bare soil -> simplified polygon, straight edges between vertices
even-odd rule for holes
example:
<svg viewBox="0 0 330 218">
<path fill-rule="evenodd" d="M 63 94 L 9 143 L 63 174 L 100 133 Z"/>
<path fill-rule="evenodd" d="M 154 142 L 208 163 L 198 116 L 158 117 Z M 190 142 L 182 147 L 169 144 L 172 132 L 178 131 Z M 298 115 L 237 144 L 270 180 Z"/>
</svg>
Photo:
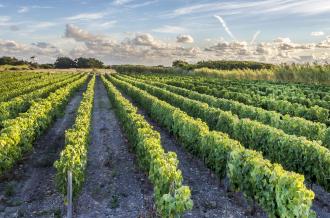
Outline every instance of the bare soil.
<svg viewBox="0 0 330 218">
<path fill-rule="evenodd" d="M 117 119 L 108 97 L 106 90 L 100 78 L 96 79 L 93 119 L 92 121 L 93 129 L 91 135 L 91 143 L 89 148 L 88 159 L 87 175 L 84 188 L 79 198 L 75 204 L 75 217 L 121 217 L 125 218 L 136 217 L 149 217 L 154 216 L 153 199 L 153 189 L 146 176 L 137 166 L 136 156 L 130 151 L 130 147 L 120 127 L 120 123 Z"/>
<path fill-rule="evenodd" d="M 62 117 L 58 117 L 51 127 L 34 143 L 34 150 L 29 154 L 4 178 L 0 182 L 0 217 L 60 217 L 63 212 L 63 198 L 57 191 L 55 187 L 54 179 L 56 171 L 53 165 L 64 145 L 64 136 L 65 130 L 69 128 L 73 125 L 75 118 L 75 114 L 82 98 L 82 94 L 86 87 L 86 85 L 74 94 L 65 109 Z"/>
<path fill-rule="evenodd" d="M 326 192 L 323 188 L 319 186 L 314 184 L 310 189 L 315 193 L 315 197 L 313 203 L 312 209 L 316 212 L 318 218 L 329 218 L 330 216 L 330 193 Z"/>
</svg>

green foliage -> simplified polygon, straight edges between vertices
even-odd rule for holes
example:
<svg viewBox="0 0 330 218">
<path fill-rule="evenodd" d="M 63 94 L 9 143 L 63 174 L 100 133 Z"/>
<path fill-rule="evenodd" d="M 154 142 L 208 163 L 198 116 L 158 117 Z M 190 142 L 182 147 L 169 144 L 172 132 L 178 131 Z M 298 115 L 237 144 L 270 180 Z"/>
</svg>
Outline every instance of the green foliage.
<svg viewBox="0 0 330 218">
<path fill-rule="evenodd" d="M 153 185 L 156 202 L 156 207 L 163 217 L 177 217 L 184 212 L 191 209 L 193 204 L 190 198 L 190 188 L 182 185 L 182 176 L 181 171 L 177 169 L 178 163 L 175 153 L 171 152 L 166 153 L 161 146 L 160 135 L 144 120 L 143 116 L 137 113 L 137 108 L 132 105 L 128 100 L 124 98 L 116 88 L 108 81 L 103 76 L 102 79 L 107 89 L 109 97 L 115 108 L 118 116 L 127 135 L 129 141 L 133 146 L 133 148 L 137 154 L 140 166 L 149 173 L 149 178 Z"/>
<path fill-rule="evenodd" d="M 312 140 L 319 140 L 323 141 L 324 145 L 330 148 L 330 142 L 325 136 L 326 132 L 330 133 L 328 132 L 325 124 L 317 123 L 310 121 L 304 119 L 299 117 L 292 117 L 288 115 L 283 115 L 274 111 L 270 111 L 260 108 L 244 104 L 234 100 L 221 98 L 217 98 L 211 95 L 201 94 L 197 92 L 182 88 L 173 86 L 158 82 L 151 82 L 145 81 L 148 83 L 165 89 L 171 92 L 181 95 L 190 99 L 196 100 L 207 103 L 209 106 L 218 108 L 222 110 L 229 111 L 236 115 L 240 118 L 247 118 L 258 121 L 270 126 L 281 129 L 288 134 L 294 134 L 300 136 L 304 136 Z M 125 77 L 128 79 L 131 77 Z"/>
<path fill-rule="evenodd" d="M 0 65 L 13 65 L 15 66 L 20 65 L 24 65 L 29 63 L 26 61 L 16 59 L 18 58 L 13 57 L 3 56 L 4 57 L 0 57 Z"/>
<path fill-rule="evenodd" d="M 245 196 L 258 202 L 263 209 L 267 212 L 270 217 L 313 217 L 314 213 L 310 209 L 314 197 L 314 193 L 307 189 L 303 183 L 304 178 L 303 176 L 285 171 L 280 165 L 272 164 L 268 161 L 264 160 L 260 153 L 246 149 L 241 146 L 239 142 L 231 139 L 225 134 L 220 132 L 210 131 L 207 125 L 199 119 L 192 118 L 182 111 L 136 87 L 126 82 L 117 79 L 112 76 L 107 78 L 134 100 L 148 112 L 155 119 L 174 133 L 187 149 L 204 160 L 204 162 L 222 178 L 227 175 L 232 186 L 235 190 L 243 192 Z M 185 105 L 184 100 L 179 103 Z M 248 155 L 250 158 L 243 158 Z"/>
<path fill-rule="evenodd" d="M 85 177 L 85 171 L 87 163 L 87 153 L 89 141 L 90 128 L 92 113 L 94 98 L 95 74 L 88 84 L 86 92 L 83 95 L 83 97 L 77 112 L 76 119 L 74 125 L 71 129 L 66 130 L 65 135 L 65 147 L 62 151 L 59 159 L 55 161 L 54 165 L 57 171 L 56 176 L 56 184 L 61 193 L 66 197 L 67 191 L 67 171 L 72 171 L 73 195 L 75 198 L 81 190 Z"/>
<path fill-rule="evenodd" d="M 231 61 L 224 60 L 221 60 L 217 61 L 201 61 L 197 62 L 194 66 L 194 68 L 199 68 L 206 67 L 212 69 L 226 70 L 243 69 L 259 70 L 264 69 L 272 69 L 276 66 L 275 65 L 267 63 L 258 62 L 250 61 L 235 61 L 229 60 Z"/>
<path fill-rule="evenodd" d="M 240 119 L 235 115 L 228 111 L 223 111 L 219 109 L 210 107 L 207 104 L 175 94 L 157 87 L 151 86 L 141 82 L 131 80 L 129 82 L 168 102 L 174 106 L 179 108 L 192 116 L 200 118 L 208 124 L 210 128 L 227 133 L 232 137 L 242 142 L 248 148 L 255 149 L 263 152 L 266 157 L 275 162 L 281 163 L 286 168 L 299 173 L 303 173 L 310 181 L 315 182 L 324 187 L 326 190 L 330 190 L 330 184 L 328 180 L 330 177 L 330 154 L 329 150 L 318 143 L 314 141 L 309 141 L 302 137 L 298 137 L 294 135 L 286 135 L 283 131 L 258 122 L 247 119 Z"/>
<path fill-rule="evenodd" d="M 113 65 L 110 67 L 120 73 L 157 73 L 164 74 L 189 73 L 179 68 L 166 67 L 160 66 L 153 66 L 135 65 Z"/>
<path fill-rule="evenodd" d="M 104 68 L 104 66 L 103 62 L 94 58 L 85 58 L 81 57 L 75 60 L 77 68 Z"/>
<path fill-rule="evenodd" d="M 34 81 L 31 85 L 26 87 L 30 92 L 16 97 L 8 101 L 0 102 L 0 126 L 2 126 L 2 122 L 7 119 L 11 119 L 17 116 L 19 113 L 24 112 L 31 106 L 32 102 L 41 100 L 42 99 L 58 89 L 72 82 L 73 82 L 82 77 L 82 75 L 68 74 L 61 75 L 58 77 L 54 77 L 44 78 L 45 82 Z M 12 91 L 7 92 L 6 96 L 12 96 L 14 94 L 20 93 L 16 91 L 25 92 L 19 88 Z M 0 96 L 0 97 L 6 97 L 4 96 Z"/>
<path fill-rule="evenodd" d="M 54 65 L 54 67 L 60 69 L 75 68 L 76 66 L 76 62 L 70 58 L 68 57 L 58 57 L 55 62 Z"/>
<path fill-rule="evenodd" d="M 316 217 L 314 212 L 310 212 L 311 201 L 314 197 L 314 193 L 310 191 L 301 191 L 301 184 L 303 184 L 304 178 L 303 176 L 293 173 L 284 171 L 280 165 L 276 164 L 272 165 L 269 161 L 262 159 L 261 154 L 250 150 L 236 150 L 230 153 L 230 157 L 228 161 L 228 176 L 231 180 L 232 188 L 239 190 L 245 190 L 245 195 L 252 196 L 259 200 L 259 203 L 265 210 L 270 217 Z M 299 204 L 294 205 L 293 202 L 299 202 Z M 292 203 L 288 203 L 288 199 L 290 199 Z M 296 208 L 291 208 L 292 204 Z M 273 199 L 276 199 L 275 203 Z"/>
<path fill-rule="evenodd" d="M 180 81 L 169 81 L 168 84 L 185 88 L 202 93 L 212 95 L 216 97 L 234 100 L 241 102 L 245 104 L 252 105 L 257 107 L 261 107 L 267 110 L 273 110 L 278 112 L 282 114 L 288 114 L 291 116 L 303 117 L 304 118 L 313 121 L 327 123 L 329 120 L 329 110 L 321 107 L 317 106 L 308 107 L 300 104 L 290 102 L 286 100 L 279 100 L 265 96 L 255 95 L 250 95 L 245 91 L 231 91 L 224 88 L 219 88 L 219 86 L 210 86 L 194 84 L 190 84 L 186 82 Z"/>
<path fill-rule="evenodd" d="M 3 122 L 3 128 L 0 133 L 0 175 L 3 175 L 7 170 L 11 169 L 16 162 L 20 159 L 24 153 L 31 150 L 33 142 L 37 136 L 39 136 L 51 123 L 55 117 L 59 115 L 68 101 L 72 93 L 86 81 L 87 76 L 84 77 L 58 90 L 51 94 L 46 98 L 37 102 L 33 102 L 27 112 L 21 114 L 14 119 L 7 120 Z"/>
</svg>

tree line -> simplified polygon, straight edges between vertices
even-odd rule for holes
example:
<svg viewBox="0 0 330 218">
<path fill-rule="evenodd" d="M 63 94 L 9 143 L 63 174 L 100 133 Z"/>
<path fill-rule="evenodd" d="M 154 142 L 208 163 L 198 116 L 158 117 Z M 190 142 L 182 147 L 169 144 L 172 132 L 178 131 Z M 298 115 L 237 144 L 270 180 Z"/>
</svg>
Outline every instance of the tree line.
<svg viewBox="0 0 330 218">
<path fill-rule="evenodd" d="M 15 66 L 24 65 L 28 65 L 34 68 L 50 69 L 57 68 L 61 69 L 74 68 L 107 68 L 107 66 L 101 61 L 95 58 L 89 58 L 81 57 L 74 59 L 69 58 L 71 57 L 58 57 L 54 63 L 40 64 L 37 63 L 33 61 L 30 61 L 20 60 L 14 57 L 2 56 L 4 57 L 0 57 L 0 65 L 11 65 Z"/>
<path fill-rule="evenodd" d="M 200 61 L 195 64 L 192 64 L 182 60 L 177 60 L 172 63 L 173 68 L 174 67 L 178 67 L 187 70 L 191 70 L 200 68 L 204 68 L 206 67 L 210 69 L 224 70 L 245 69 L 257 70 L 266 69 L 272 69 L 276 66 L 275 65 L 267 63 L 258 62 L 252 61 L 244 61 L 226 60 L 206 61 Z"/>
</svg>

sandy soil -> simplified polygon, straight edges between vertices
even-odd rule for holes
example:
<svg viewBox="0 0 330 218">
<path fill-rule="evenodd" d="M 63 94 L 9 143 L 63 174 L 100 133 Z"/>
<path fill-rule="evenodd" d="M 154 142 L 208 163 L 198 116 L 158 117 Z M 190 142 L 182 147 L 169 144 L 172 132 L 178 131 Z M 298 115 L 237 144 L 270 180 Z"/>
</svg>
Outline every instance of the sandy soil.
<svg viewBox="0 0 330 218">
<path fill-rule="evenodd" d="M 130 150 L 126 139 L 123 134 L 119 123 L 111 106 L 104 86 L 100 78 L 97 78 L 95 90 L 95 96 L 93 116 L 93 129 L 91 135 L 91 143 L 89 148 L 87 174 L 85 185 L 81 194 L 76 204 L 75 217 L 121 217 L 125 218 L 134 217 L 148 217 L 153 216 L 153 192 L 152 187 L 147 178 L 138 168 L 136 163 L 135 156 Z"/>
</svg>

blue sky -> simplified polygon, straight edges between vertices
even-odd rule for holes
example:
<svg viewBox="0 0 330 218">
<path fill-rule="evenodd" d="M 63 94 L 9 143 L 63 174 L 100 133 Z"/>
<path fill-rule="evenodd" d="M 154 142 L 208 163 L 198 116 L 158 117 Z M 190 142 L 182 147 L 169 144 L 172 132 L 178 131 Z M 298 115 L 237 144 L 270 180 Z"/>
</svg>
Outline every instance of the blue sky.
<svg viewBox="0 0 330 218">
<path fill-rule="evenodd" d="M 201 59 L 254 59 L 273 62 L 325 60 L 329 59 L 330 39 L 330 0 L 258 0 L 216 1 L 206 0 L 202 1 L 188 0 L 149 0 L 145 1 L 131 0 L 54 0 L 6 1 L 0 0 L 0 55 L 8 54 L 24 58 L 37 53 L 41 62 L 52 61 L 56 56 L 67 55 L 74 57 L 78 55 L 96 56 L 109 63 L 141 63 L 152 64 L 157 63 L 168 64 L 173 60 L 178 58 L 193 61 Z"/>
</svg>

